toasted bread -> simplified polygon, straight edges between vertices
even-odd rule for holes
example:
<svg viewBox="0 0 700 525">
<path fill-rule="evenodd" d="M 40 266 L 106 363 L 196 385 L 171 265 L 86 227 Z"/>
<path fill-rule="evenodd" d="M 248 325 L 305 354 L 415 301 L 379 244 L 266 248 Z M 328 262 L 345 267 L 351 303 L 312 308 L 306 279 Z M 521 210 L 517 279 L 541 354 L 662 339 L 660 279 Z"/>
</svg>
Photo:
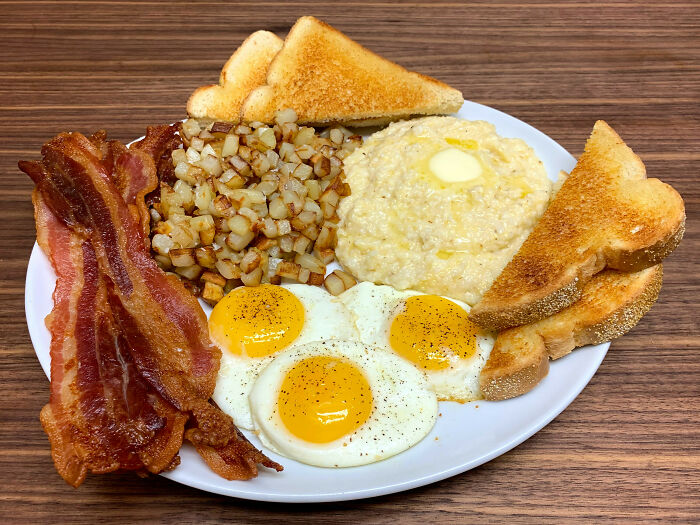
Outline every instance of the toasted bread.
<svg viewBox="0 0 700 525">
<path fill-rule="evenodd" d="M 592 276 L 607 267 L 624 271 L 637 271 L 657 264 L 677 246 L 684 232 L 685 212 L 682 198 L 672 187 L 656 179 L 647 179 L 643 163 L 605 122 L 598 121 L 576 166 L 517 253 L 470 313 L 470 318 L 482 327 L 497 330 L 531 323 L 560 311 L 579 299 L 582 289 Z"/>
<path fill-rule="evenodd" d="M 283 41 L 273 33 L 266 31 L 257 31 L 249 36 L 233 54 L 225 64 L 220 74 L 219 85 L 202 86 L 196 89 L 189 98 L 187 105 L 188 114 L 193 117 L 229 121 L 238 121 L 242 104 L 245 99 L 253 89 L 265 83 L 267 70 L 274 57 L 282 49 Z"/>
<path fill-rule="evenodd" d="M 357 126 L 379 125 L 416 115 L 446 114 L 458 111 L 464 102 L 460 92 L 432 78 L 412 72 L 373 53 L 335 29 L 313 17 L 307 16 L 299 19 L 291 29 L 280 52 L 273 61 L 267 73 L 267 85 L 256 88 L 244 102 L 241 114 L 242 120 L 272 123 L 276 111 L 287 108 L 295 109 L 300 124 L 323 125 L 334 123 Z"/>
<path fill-rule="evenodd" d="M 651 307 L 658 297 L 662 279 L 662 264 L 632 273 L 606 270 L 593 277 L 583 289 L 581 298 L 571 306 L 547 318 L 531 324 L 508 329 L 498 334 L 494 347 L 480 376 L 480 387 L 486 399 L 500 400 L 518 396 L 532 389 L 547 373 L 549 359 L 557 359 L 567 354 L 577 347 L 605 342 L 620 336 L 629 331 Z"/>
</svg>

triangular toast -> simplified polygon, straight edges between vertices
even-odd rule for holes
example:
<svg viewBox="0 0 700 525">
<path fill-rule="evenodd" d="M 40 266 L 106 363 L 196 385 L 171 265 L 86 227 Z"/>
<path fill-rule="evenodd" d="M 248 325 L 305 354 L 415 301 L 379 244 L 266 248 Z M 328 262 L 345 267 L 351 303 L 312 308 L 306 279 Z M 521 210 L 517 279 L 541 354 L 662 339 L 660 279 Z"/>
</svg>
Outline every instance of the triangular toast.
<svg viewBox="0 0 700 525">
<path fill-rule="evenodd" d="M 238 121 L 242 104 L 245 99 L 253 89 L 265 83 L 267 71 L 275 55 L 279 52 L 283 45 L 283 41 L 273 33 L 266 31 L 257 31 L 249 36 L 234 53 L 225 64 L 220 75 L 219 85 L 202 86 L 196 89 L 189 98 L 187 105 L 187 113 L 193 117 L 229 121 Z"/>
<path fill-rule="evenodd" d="M 503 400 L 520 395 L 532 389 L 548 373 L 549 359 L 556 359 L 567 354 L 576 347 L 605 342 L 620 336 L 629 331 L 651 307 L 658 297 L 662 279 L 662 265 L 661 264 L 633 273 L 606 270 L 593 277 L 583 289 L 581 298 L 571 306 L 545 319 L 531 324 L 508 329 L 498 334 L 494 347 L 480 376 L 480 387 L 487 400 Z"/>
<path fill-rule="evenodd" d="M 287 108 L 295 109 L 300 124 L 313 124 L 320 125 L 335 122 L 358 126 L 379 125 L 414 115 L 445 114 L 458 111 L 464 101 L 460 92 L 432 78 L 412 72 L 373 53 L 335 29 L 313 17 L 299 18 L 290 31 L 280 52 L 273 61 L 267 73 L 267 85 L 255 89 L 245 101 L 241 114 L 242 120 L 272 123 L 276 111 Z"/>
<path fill-rule="evenodd" d="M 547 317 L 574 303 L 580 296 L 583 287 L 593 275 L 607 267 L 624 271 L 636 271 L 657 264 L 677 246 L 684 232 L 685 215 L 683 199 L 672 187 L 656 179 L 647 179 L 644 166 L 639 158 L 605 122 L 598 121 L 576 166 L 519 250 L 470 314 L 472 320 L 483 327 L 498 330 L 530 323 Z"/>
</svg>

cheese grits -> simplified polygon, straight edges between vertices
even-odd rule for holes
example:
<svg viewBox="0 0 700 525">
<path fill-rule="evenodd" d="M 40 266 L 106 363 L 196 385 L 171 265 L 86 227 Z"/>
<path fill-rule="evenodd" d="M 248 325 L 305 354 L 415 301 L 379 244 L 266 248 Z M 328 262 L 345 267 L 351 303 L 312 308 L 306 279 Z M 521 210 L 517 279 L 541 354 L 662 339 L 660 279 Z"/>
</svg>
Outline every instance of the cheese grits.
<svg viewBox="0 0 700 525">
<path fill-rule="evenodd" d="M 343 267 L 359 279 L 390 285 L 398 289 L 412 289 L 432 294 L 446 295 L 473 305 L 479 299 L 520 246 L 550 201 L 551 185 L 543 165 L 532 149 L 523 140 L 499 137 L 492 124 L 482 121 L 468 121 L 450 117 L 427 117 L 393 124 L 367 138 L 366 143 L 345 159 L 346 182 L 350 185 L 351 194 L 342 201 L 338 211 L 340 222 L 336 255 Z"/>
</svg>

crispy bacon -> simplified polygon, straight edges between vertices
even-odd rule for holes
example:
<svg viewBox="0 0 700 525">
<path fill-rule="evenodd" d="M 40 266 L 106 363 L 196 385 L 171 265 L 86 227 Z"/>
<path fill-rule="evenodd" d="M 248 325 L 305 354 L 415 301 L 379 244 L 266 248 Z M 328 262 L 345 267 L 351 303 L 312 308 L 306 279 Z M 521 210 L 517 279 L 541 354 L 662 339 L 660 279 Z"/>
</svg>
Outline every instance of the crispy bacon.
<svg viewBox="0 0 700 525">
<path fill-rule="evenodd" d="M 128 184 L 123 185 L 129 190 L 121 192 L 126 203 L 137 208 L 141 221 L 147 246 L 150 250 L 150 215 L 145 200 L 145 196 L 155 191 L 158 186 L 158 166 L 163 164 L 168 166 L 172 172 L 171 151 L 181 143 L 178 133 L 179 125 L 174 125 L 149 126 L 144 139 L 133 144 L 129 149 L 130 154 L 121 156 L 116 164 L 114 173 L 119 175 L 122 180 L 128 180 Z"/>
<path fill-rule="evenodd" d="M 57 271 L 57 283 L 54 293 L 54 309 L 45 321 L 52 335 L 51 349 L 51 399 L 41 412 L 41 421 L 52 443 L 52 455 L 58 471 L 73 487 L 82 483 L 88 470 L 99 473 L 121 470 L 144 470 L 160 472 L 174 462 L 182 441 L 182 434 L 187 417 L 149 391 L 149 386 L 138 374 L 133 364 L 124 339 L 115 329 L 110 310 L 106 308 L 104 284 L 99 274 L 97 260 L 90 242 L 73 233 L 58 220 L 44 203 L 40 194 L 36 190 L 33 197 L 39 242 Z"/>
<path fill-rule="evenodd" d="M 181 124 L 174 124 L 169 126 L 149 126 L 145 137 L 140 141 L 132 145 L 130 149 L 138 149 L 146 152 L 154 159 L 157 170 L 158 177 L 172 185 L 177 179 L 174 174 L 174 169 L 171 156 L 173 150 L 179 148 L 182 143 L 181 137 L 178 133 Z"/>
<path fill-rule="evenodd" d="M 174 466 L 183 435 L 185 421 L 190 418 L 186 435 L 213 469 L 228 479 L 247 479 L 257 474 L 257 464 L 282 469 L 252 446 L 233 425 L 232 419 L 209 402 L 218 371 L 220 352 L 209 340 L 206 319 L 200 306 L 177 279 L 166 276 L 151 259 L 141 213 L 144 194 L 154 187 L 155 159 L 166 154 L 172 144 L 172 129 L 150 128 L 148 136 L 129 151 L 105 140 L 105 134 L 95 134 L 89 139 L 77 133 L 61 133 L 42 148 L 43 162 L 20 162 L 20 168 L 36 182 L 37 228 L 41 246 L 51 258 L 59 276 L 55 298 L 55 310 L 48 322 L 52 331 L 52 397 L 41 417 L 50 439 L 58 472 L 71 484 L 80 484 L 88 468 L 95 472 L 145 468 L 153 473 Z M 55 248 L 53 238 L 69 241 L 70 256 Z M 64 395 L 68 384 L 79 402 Z M 80 361 L 80 374 L 71 369 Z"/>
<path fill-rule="evenodd" d="M 234 437 L 224 447 L 215 448 L 193 441 L 197 451 L 211 469 L 220 476 L 228 480 L 246 480 L 257 476 L 257 465 L 261 464 L 266 467 L 274 469 L 278 472 L 284 470 L 281 465 L 271 460 L 253 446 L 237 428 Z M 190 435 L 186 433 L 186 439 Z"/>
</svg>

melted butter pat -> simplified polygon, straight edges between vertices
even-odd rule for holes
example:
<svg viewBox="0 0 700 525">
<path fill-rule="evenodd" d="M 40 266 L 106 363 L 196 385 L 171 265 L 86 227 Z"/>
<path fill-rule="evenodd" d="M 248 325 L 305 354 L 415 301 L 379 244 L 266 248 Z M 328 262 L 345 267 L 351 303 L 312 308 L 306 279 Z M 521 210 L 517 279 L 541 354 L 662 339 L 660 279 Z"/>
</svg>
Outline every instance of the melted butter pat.
<svg viewBox="0 0 700 525">
<path fill-rule="evenodd" d="M 409 145 L 419 145 L 425 153 L 423 159 L 414 165 L 413 169 L 432 183 L 436 188 L 460 191 L 468 190 L 481 185 L 489 187 L 496 185 L 499 178 L 491 167 L 489 158 L 495 155 L 497 161 L 505 161 L 504 153 L 497 149 L 482 149 L 476 140 L 451 137 L 445 137 L 442 141 L 422 135 L 414 135 L 406 138 Z M 509 176 L 507 185 L 520 191 L 521 199 L 534 191 L 522 176 Z"/>
<path fill-rule="evenodd" d="M 452 147 L 438 152 L 431 157 L 429 161 L 429 168 L 432 173 L 443 182 L 450 183 L 455 183 L 471 181 L 480 177 L 483 173 L 483 169 L 480 161 L 471 154 L 456 148 Z"/>
</svg>

